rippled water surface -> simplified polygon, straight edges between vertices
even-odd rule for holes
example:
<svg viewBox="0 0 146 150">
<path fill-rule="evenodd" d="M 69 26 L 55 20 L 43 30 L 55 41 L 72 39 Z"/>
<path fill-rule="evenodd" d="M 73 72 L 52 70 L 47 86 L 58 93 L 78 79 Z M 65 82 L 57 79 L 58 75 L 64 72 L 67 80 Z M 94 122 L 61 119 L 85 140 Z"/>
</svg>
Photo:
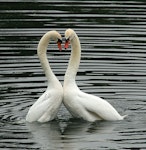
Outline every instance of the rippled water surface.
<svg viewBox="0 0 146 150">
<path fill-rule="evenodd" d="M 59 149 L 64 150 L 90 150 L 88 149 L 117 150 L 122 149 L 139 150 L 146 149 L 146 56 L 146 2 L 141 0 L 133 1 L 75 1 L 60 0 L 58 1 L 39 0 L 33 1 L 28 0 L 24 2 L 20 0 L 7 0 L 7 2 L 2 0 L 0 3 L 0 149 L 8 150 L 12 149 L 17 150 L 27 149 L 42 150 L 54 150 Z M 56 120 L 49 123 L 39 124 L 41 123 L 34 123 L 30 124 L 25 121 L 25 117 L 29 108 L 45 90 L 47 86 L 46 77 L 45 77 L 36 53 L 37 45 L 42 35 L 48 31 L 53 29 L 58 30 L 64 37 L 64 31 L 68 28 L 73 28 L 79 36 L 82 47 L 82 56 L 79 70 L 76 79 L 78 86 L 85 92 L 99 96 L 105 99 L 109 102 L 122 114 L 129 114 L 125 120 L 113 122 L 101 121 L 93 123 L 89 123 L 82 120 L 73 119 L 64 106 L 62 105 L 60 109 Z M 55 43 L 51 43 L 48 48 L 48 59 L 54 72 L 62 83 L 70 54 L 70 50 L 59 52 Z"/>
</svg>

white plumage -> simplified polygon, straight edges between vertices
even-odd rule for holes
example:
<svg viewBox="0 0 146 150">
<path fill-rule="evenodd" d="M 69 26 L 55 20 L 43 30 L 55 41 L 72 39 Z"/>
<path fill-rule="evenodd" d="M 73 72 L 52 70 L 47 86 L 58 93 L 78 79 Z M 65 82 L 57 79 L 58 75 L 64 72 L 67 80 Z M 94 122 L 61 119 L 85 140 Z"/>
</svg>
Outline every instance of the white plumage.
<svg viewBox="0 0 146 150">
<path fill-rule="evenodd" d="M 105 100 L 99 97 L 89 94 L 85 93 L 80 90 L 76 84 L 75 79 L 77 71 L 79 66 L 80 60 L 81 51 L 80 42 L 78 37 L 76 33 L 71 29 L 67 29 L 65 32 L 66 43 L 65 44 L 65 48 L 68 48 L 69 43 L 71 43 L 72 49 L 71 55 L 69 63 L 67 70 L 65 74 L 63 89 L 64 89 L 64 97 L 63 102 L 66 107 L 73 116 L 78 118 L 82 118 L 85 120 L 92 122 L 98 120 L 107 120 L 112 121 L 117 120 L 121 120 L 126 116 L 121 116 L 112 105 Z"/>
<path fill-rule="evenodd" d="M 41 39 L 38 45 L 37 53 L 46 76 L 48 81 L 48 86 L 45 92 L 40 97 L 30 108 L 27 114 L 26 119 L 28 122 L 32 122 L 36 121 L 41 122 L 45 122 L 53 120 L 56 116 L 62 102 L 63 96 L 63 89 L 61 84 L 54 74 L 51 69 L 46 55 L 47 47 L 51 39 L 56 41 L 58 45 L 59 49 L 61 49 L 61 41 L 62 39 L 60 34 L 56 31 L 49 31 L 51 32 L 47 32 Z"/>
</svg>

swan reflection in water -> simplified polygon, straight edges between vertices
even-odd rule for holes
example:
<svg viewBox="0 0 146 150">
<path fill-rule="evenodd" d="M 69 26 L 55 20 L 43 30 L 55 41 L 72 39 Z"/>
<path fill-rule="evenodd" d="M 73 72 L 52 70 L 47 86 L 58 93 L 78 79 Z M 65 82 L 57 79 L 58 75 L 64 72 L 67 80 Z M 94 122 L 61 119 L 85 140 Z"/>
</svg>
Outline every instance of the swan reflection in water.
<svg viewBox="0 0 146 150">
<path fill-rule="evenodd" d="M 39 143 L 40 146 L 45 149 L 49 148 L 52 149 L 57 149 L 61 148 L 66 149 L 83 148 L 81 147 L 85 146 L 85 140 L 87 144 L 86 147 L 90 147 L 92 145 L 89 145 L 90 141 L 94 143 L 97 148 L 97 142 L 102 140 L 102 141 L 106 142 L 107 138 L 107 137 L 111 136 L 108 134 L 112 133 L 116 126 L 116 123 L 115 123 L 108 121 L 98 121 L 93 123 L 85 121 L 80 119 L 75 119 L 73 118 L 66 121 L 61 121 L 54 120 L 54 121 L 42 124 L 37 122 L 32 124 L 28 123 L 27 122 L 27 126 L 29 130 L 32 134 L 35 139 L 36 143 Z M 83 144 L 83 145 L 81 144 L 82 142 Z"/>
</svg>

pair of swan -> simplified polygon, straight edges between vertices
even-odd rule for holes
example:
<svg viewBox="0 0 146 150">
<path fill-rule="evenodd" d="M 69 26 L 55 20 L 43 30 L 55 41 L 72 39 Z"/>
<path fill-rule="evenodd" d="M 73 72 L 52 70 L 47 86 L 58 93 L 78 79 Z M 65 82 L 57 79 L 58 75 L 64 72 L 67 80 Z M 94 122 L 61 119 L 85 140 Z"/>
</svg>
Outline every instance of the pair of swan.
<svg viewBox="0 0 146 150">
<path fill-rule="evenodd" d="M 52 71 L 48 62 L 46 54 L 47 47 L 50 41 L 50 40 L 54 40 L 58 43 L 58 47 L 61 51 L 62 36 L 56 31 L 51 31 L 46 33 L 41 39 L 38 45 L 37 52 L 39 58 L 43 69 L 47 78 L 48 82 L 48 86 L 46 90 L 43 94 L 30 108 L 26 117 L 27 122 L 32 122 L 36 121 L 41 122 L 45 122 L 53 120 L 56 116 L 62 102 L 62 100 L 64 104 L 68 110 L 74 117 L 83 119 L 90 122 L 93 122 L 97 120 L 106 120 L 110 121 L 119 120 L 123 120 L 125 116 L 121 116 L 110 103 L 99 97 L 89 94 L 82 92 L 78 87 L 75 80 L 80 61 L 81 53 L 81 48 L 79 39 L 77 35 L 74 30 L 68 28 L 65 32 L 65 40 L 66 38 L 65 46 L 64 46 L 66 50 L 69 46 L 70 43 L 72 48 L 72 49 L 70 58 L 67 70 L 65 74 L 63 87 Z"/>
</svg>

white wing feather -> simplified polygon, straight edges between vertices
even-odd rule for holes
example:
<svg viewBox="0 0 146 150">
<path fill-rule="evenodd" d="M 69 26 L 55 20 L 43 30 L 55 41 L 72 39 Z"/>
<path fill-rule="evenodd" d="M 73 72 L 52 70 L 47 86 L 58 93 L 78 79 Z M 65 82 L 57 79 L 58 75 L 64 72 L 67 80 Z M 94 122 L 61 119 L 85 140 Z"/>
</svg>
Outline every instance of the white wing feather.
<svg viewBox="0 0 146 150">
<path fill-rule="evenodd" d="M 39 121 L 40 122 L 44 122 L 48 121 L 53 120 L 57 113 L 62 101 L 62 95 L 57 93 L 57 95 L 54 90 L 54 92 L 50 90 L 48 93 L 47 89 L 45 93 L 43 93 L 43 94 L 30 108 L 26 117 L 26 120 L 29 122 Z"/>
</svg>

